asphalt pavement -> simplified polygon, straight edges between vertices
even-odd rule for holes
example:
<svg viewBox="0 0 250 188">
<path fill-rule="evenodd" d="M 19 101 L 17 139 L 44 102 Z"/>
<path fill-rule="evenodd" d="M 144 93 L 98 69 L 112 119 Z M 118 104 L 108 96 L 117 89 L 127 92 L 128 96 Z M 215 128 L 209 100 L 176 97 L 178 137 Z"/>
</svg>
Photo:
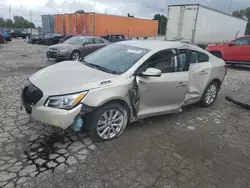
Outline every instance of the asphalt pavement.
<svg viewBox="0 0 250 188">
<path fill-rule="evenodd" d="M 0 187 L 8 187 L 27 188 L 31 187 L 46 188 L 136 188 L 237 188 L 245 188 L 250 187 L 250 112 L 225 100 L 225 96 L 229 95 L 237 97 L 244 101 L 250 102 L 249 98 L 250 88 L 250 71 L 247 67 L 230 69 L 215 104 L 207 109 L 194 105 L 185 107 L 182 113 L 160 116 L 143 120 L 129 125 L 124 133 L 120 138 L 105 143 L 94 143 L 84 132 L 76 133 L 70 130 L 64 131 L 32 120 L 20 106 L 20 91 L 23 81 L 32 74 L 44 67 L 58 63 L 45 57 L 46 46 L 28 44 L 23 40 L 14 40 L 10 43 L 0 45 Z"/>
</svg>

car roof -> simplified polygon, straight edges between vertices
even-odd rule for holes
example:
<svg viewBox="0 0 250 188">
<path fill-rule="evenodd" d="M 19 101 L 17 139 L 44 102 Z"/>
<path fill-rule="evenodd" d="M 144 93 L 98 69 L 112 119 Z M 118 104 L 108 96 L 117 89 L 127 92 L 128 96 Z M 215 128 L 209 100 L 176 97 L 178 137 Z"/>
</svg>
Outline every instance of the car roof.
<svg viewBox="0 0 250 188">
<path fill-rule="evenodd" d="M 127 40 L 129 41 L 125 41 L 117 42 L 117 44 L 122 44 L 136 47 L 141 48 L 143 48 L 156 51 L 161 50 L 175 48 L 181 49 L 180 48 L 184 49 L 188 48 L 187 49 L 202 51 L 203 51 L 201 48 L 192 44 L 185 43 L 177 41 L 166 41 L 148 40 Z"/>
<path fill-rule="evenodd" d="M 89 38 L 99 38 L 101 37 L 91 36 L 85 36 L 77 35 L 79 36 L 74 36 L 72 37 L 76 37 Z"/>
</svg>

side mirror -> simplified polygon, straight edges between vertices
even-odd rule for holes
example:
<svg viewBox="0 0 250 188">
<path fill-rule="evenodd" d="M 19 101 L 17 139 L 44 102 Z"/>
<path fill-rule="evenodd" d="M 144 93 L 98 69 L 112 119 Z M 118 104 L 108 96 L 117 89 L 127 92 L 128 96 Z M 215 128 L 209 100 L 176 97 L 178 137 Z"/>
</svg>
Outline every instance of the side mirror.
<svg viewBox="0 0 250 188">
<path fill-rule="evenodd" d="M 235 44 L 231 43 L 229 43 L 228 46 L 235 46 Z"/>
<path fill-rule="evenodd" d="M 84 42 L 82 45 L 83 46 L 85 46 Z"/>
<path fill-rule="evenodd" d="M 141 73 L 142 76 L 156 77 L 160 77 L 162 72 L 161 71 L 161 70 L 154 68 L 148 68 L 146 71 Z"/>
</svg>

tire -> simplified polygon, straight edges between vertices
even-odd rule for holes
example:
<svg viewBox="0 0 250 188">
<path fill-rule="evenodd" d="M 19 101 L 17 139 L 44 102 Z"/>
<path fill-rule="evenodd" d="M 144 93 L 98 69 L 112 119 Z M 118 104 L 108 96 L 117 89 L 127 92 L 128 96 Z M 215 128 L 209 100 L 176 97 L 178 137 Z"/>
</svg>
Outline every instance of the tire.
<svg viewBox="0 0 250 188">
<path fill-rule="evenodd" d="M 201 99 L 198 104 L 204 107 L 208 107 L 212 105 L 215 101 L 217 97 L 219 91 L 220 85 L 218 82 L 214 81 L 210 83 L 205 90 L 203 95 Z"/>
<path fill-rule="evenodd" d="M 91 138 L 95 141 L 106 141 L 114 139 L 120 136 L 124 131 L 127 125 L 128 121 L 128 117 L 127 110 L 122 106 L 118 103 L 109 103 L 97 109 L 93 112 L 92 113 L 87 115 L 85 129 Z M 113 116 L 114 120 L 110 119 L 110 117 L 112 118 Z M 98 126 L 100 130 L 98 132 Z M 117 126 L 112 126 L 115 125 Z"/>
<path fill-rule="evenodd" d="M 71 55 L 71 60 L 76 61 L 78 61 L 80 58 L 80 52 L 78 51 L 73 51 Z"/>
</svg>

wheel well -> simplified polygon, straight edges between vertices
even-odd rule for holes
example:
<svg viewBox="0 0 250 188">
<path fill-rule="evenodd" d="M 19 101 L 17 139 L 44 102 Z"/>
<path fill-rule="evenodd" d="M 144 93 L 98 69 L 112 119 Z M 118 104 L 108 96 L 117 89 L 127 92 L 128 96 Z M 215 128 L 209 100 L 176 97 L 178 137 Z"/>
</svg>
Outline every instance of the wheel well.
<svg viewBox="0 0 250 188">
<path fill-rule="evenodd" d="M 130 122 L 131 114 L 131 110 L 128 104 L 124 100 L 118 99 L 115 99 L 111 100 L 107 102 L 105 102 L 105 103 L 100 106 L 102 106 L 106 105 L 110 103 L 117 103 L 124 107 L 126 110 L 128 115 L 128 119 Z"/>
<path fill-rule="evenodd" d="M 80 51 L 78 50 L 73 50 L 71 54 L 72 56 L 73 52 L 78 52 L 80 55 Z"/>
<path fill-rule="evenodd" d="M 215 79 L 210 82 L 210 83 L 214 82 L 218 83 L 219 87 L 221 86 L 221 81 L 219 79 Z"/>
</svg>

